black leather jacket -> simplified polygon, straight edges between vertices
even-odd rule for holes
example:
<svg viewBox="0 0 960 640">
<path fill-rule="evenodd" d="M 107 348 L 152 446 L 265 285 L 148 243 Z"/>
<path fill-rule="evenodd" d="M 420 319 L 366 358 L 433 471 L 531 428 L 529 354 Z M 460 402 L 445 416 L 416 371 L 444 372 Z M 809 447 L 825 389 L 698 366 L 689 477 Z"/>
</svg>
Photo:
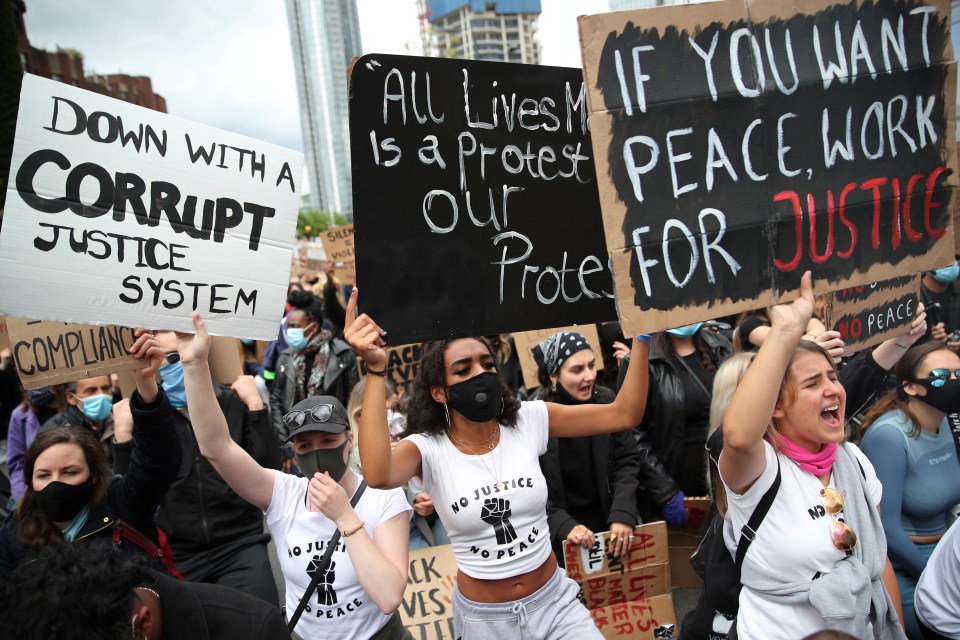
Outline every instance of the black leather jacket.
<svg viewBox="0 0 960 640">
<path fill-rule="evenodd" d="M 647 404 L 642 423 L 633 429 L 640 455 L 640 487 L 637 495 L 642 516 L 659 515 L 660 507 L 674 497 L 680 488 L 675 480 L 681 472 L 685 450 L 684 424 L 685 420 L 684 387 L 682 377 L 663 353 L 651 348 L 649 363 L 650 374 Z M 713 361 L 718 365 L 733 352 L 732 344 L 727 338 L 710 329 L 701 329 L 698 335 L 707 345 L 711 352 Z M 621 364 L 618 386 L 622 385 L 629 359 L 629 354 Z"/>
</svg>

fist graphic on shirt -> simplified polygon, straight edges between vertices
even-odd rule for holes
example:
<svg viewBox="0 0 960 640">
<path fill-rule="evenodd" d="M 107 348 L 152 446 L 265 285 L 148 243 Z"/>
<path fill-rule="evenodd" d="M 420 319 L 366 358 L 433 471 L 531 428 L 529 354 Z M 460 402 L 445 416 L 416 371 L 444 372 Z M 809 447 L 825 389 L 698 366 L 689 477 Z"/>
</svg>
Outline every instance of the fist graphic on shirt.
<svg viewBox="0 0 960 640">
<path fill-rule="evenodd" d="M 485 523 L 493 526 L 497 544 L 506 544 L 510 543 L 516 539 L 517 535 L 509 519 L 512 514 L 509 500 L 501 498 L 489 498 L 484 501 L 481 511 L 481 520 Z"/>
<path fill-rule="evenodd" d="M 335 568 L 336 562 L 331 560 L 327 568 L 320 574 L 317 587 L 317 595 L 318 605 L 330 606 L 338 604 L 337 596 L 333 586 L 335 579 Z M 306 572 L 312 579 L 317 572 L 320 556 L 314 556 L 307 568 Z"/>
</svg>

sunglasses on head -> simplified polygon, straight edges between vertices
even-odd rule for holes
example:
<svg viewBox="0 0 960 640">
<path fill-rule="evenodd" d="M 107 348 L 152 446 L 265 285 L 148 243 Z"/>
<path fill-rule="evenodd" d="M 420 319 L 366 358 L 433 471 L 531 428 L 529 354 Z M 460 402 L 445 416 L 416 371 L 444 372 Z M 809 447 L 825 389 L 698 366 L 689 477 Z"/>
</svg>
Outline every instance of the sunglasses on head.
<svg viewBox="0 0 960 640">
<path fill-rule="evenodd" d="M 960 369 L 954 370 L 943 368 L 938 368 L 930 371 L 926 379 L 913 379 L 912 382 L 921 383 L 929 382 L 931 387 L 938 388 L 943 387 L 950 378 L 951 380 L 951 375 L 955 378 L 960 378 Z"/>
<path fill-rule="evenodd" d="M 844 510 L 845 502 L 844 493 L 834 488 L 824 488 L 819 491 L 825 511 L 835 518 L 830 527 L 831 538 L 837 549 L 849 554 L 854 550 L 857 544 L 857 536 L 853 529 L 844 522 L 836 518 Z"/>
<path fill-rule="evenodd" d="M 333 405 L 329 404 L 319 404 L 307 410 L 297 410 L 291 411 L 284 415 L 282 419 L 288 429 L 293 430 L 303 426 L 308 416 L 311 418 L 312 422 L 322 424 L 328 422 L 335 412 L 346 422 L 346 416 L 341 415 L 340 411 Z"/>
</svg>

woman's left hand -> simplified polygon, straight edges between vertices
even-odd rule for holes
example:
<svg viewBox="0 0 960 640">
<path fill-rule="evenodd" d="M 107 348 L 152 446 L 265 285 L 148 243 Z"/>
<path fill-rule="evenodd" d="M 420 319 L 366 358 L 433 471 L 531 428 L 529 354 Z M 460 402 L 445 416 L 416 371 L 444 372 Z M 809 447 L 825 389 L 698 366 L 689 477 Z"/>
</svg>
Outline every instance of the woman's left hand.
<svg viewBox="0 0 960 640">
<path fill-rule="evenodd" d="M 337 524 L 338 528 L 342 528 L 339 520 L 349 514 L 352 510 L 349 501 L 343 488 L 340 484 L 332 479 L 328 473 L 316 474 L 310 479 L 308 491 L 310 511 L 322 513 Z M 348 521 L 348 525 L 354 523 Z"/>
<path fill-rule="evenodd" d="M 628 552 L 634 537 L 634 528 L 624 523 L 616 522 L 610 523 L 610 530 L 611 534 L 607 546 L 607 551 L 618 558 Z"/>
</svg>

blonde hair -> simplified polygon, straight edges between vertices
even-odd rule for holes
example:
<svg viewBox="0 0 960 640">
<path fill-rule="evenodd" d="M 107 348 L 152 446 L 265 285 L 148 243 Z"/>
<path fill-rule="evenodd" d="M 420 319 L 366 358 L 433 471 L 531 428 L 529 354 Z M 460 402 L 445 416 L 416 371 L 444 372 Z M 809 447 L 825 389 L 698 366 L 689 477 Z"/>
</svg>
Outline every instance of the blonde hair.
<svg viewBox="0 0 960 640">
<path fill-rule="evenodd" d="M 708 442 L 710 437 L 722 424 L 725 413 L 734 394 L 747 369 L 756 356 L 756 352 L 741 352 L 733 355 L 723 362 L 716 372 L 713 385 L 709 419 Z M 707 486 L 714 488 L 714 499 L 718 510 L 721 516 L 726 513 L 726 495 L 721 481 L 711 478 L 711 464 L 706 464 Z"/>
</svg>

